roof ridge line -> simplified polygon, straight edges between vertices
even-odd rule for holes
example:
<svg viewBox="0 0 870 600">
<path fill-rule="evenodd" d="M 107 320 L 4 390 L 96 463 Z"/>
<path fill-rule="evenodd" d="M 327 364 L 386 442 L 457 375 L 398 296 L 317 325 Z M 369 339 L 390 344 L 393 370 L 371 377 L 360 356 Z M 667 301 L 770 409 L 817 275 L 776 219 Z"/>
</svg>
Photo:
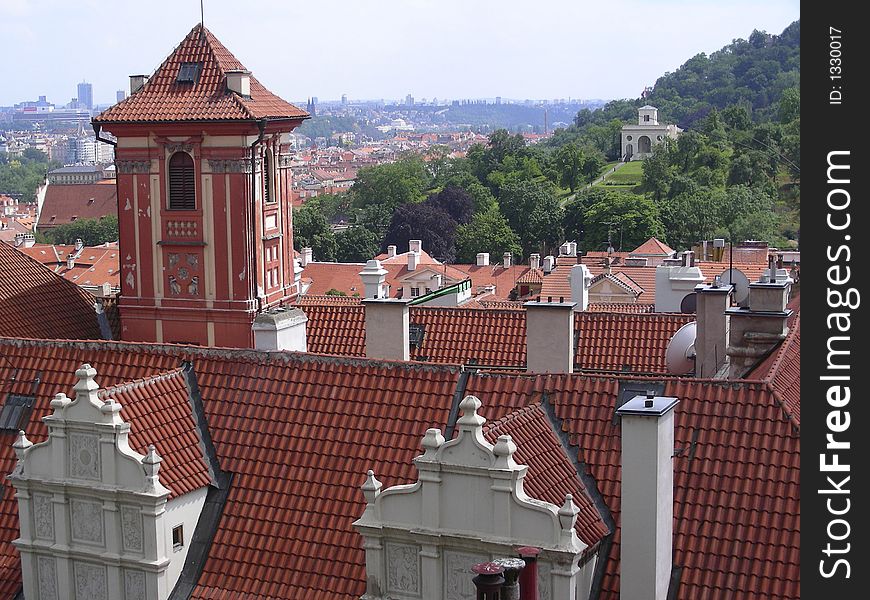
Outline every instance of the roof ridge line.
<svg viewBox="0 0 870 600">
<path fill-rule="evenodd" d="M 99 398 L 104 399 L 115 394 L 120 394 L 135 389 L 140 389 L 151 384 L 170 379 L 178 375 L 181 371 L 181 366 L 171 370 L 159 372 L 153 375 L 117 384 L 104 388 L 99 389 L 97 393 Z"/>
</svg>

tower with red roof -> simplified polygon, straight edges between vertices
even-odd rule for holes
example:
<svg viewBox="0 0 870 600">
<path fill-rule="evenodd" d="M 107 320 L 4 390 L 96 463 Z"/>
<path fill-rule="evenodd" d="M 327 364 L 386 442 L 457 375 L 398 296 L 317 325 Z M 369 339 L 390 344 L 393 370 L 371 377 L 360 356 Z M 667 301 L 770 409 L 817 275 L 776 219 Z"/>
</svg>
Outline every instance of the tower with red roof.
<svg viewBox="0 0 870 600">
<path fill-rule="evenodd" d="M 92 119 L 98 137 L 105 130 L 115 136 L 120 239 L 122 339 L 134 341 L 179 342 L 213 346 L 253 347 L 252 322 L 259 312 L 288 300 L 298 292 L 292 240 L 291 177 L 287 145 L 281 139 L 310 115 L 270 92 L 201 24 L 194 27 L 151 77 L 131 76 L 131 95 Z"/>
</svg>

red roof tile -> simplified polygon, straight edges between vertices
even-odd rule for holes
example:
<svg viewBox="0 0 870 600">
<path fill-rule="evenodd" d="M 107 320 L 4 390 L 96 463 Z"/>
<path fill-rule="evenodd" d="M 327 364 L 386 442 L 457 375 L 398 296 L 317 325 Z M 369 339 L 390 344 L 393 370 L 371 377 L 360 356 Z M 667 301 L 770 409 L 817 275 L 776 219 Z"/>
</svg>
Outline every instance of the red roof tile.
<svg viewBox="0 0 870 600">
<path fill-rule="evenodd" d="M 220 467 L 235 474 L 218 530 L 193 598 L 357 598 L 365 592 L 363 543 L 350 525 L 362 512 L 365 500 L 359 489 L 367 469 L 374 469 L 386 487 L 416 478 L 412 459 L 427 428 L 446 424 L 458 377 L 457 368 L 357 360 L 308 355 L 106 342 L 101 344 L 0 340 L 0 381 L 9 381 L 14 368 L 18 382 L 8 391 L 31 390 L 36 376 L 41 377 L 28 435 L 43 425 L 37 420 L 47 412 L 52 395 L 73 385 L 74 371 L 85 357 L 98 371 L 101 384 L 110 385 L 174 369 L 182 359 L 192 360 Z M 9 543 L 17 536 L 17 506 L 10 486 L 4 482 L 0 511 L 0 581 L 20 582 L 17 553 Z M 14 467 L 13 434 L 0 434 L 0 466 L 6 474 Z M 21 585 L 12 582 L 10 596 Z"/>
<path fill-rule="evenodd" d="M 746 377 L 770 382 L 775 395 L 780 401 L 786 414 L 793 419 L 796 426 L 800 427 L 800 313 L 796 310 L 789 322 L 790 331 L 783 343 Z"/>
<path fill-rule="evenodd" d="M 800 597 L 799 541 L 800 517 L 799 484 L 799 435 L 780 408 L 774 392 L 765 383 L 731 382 L 666 378 L 664 394 L 681 399 L 676 408 L 674 502 L 674 564 L 683 566 L 678 600 L 693 600 L 698 598 L 795 599 Z M 617 378 L 574 375 L 526 377 L 478 374 L 470 378 L 465 392 L 481 397 L 489 418 L 495 418 L 547 397 L 577 453 L 577 460 L 586 465 L 618 524 L 620 500 L 620 427 L 613 421 L 619 386 Z M 602 584 L 602 598 L 619 598 L 619 534 L 617 530 Z"/>
<path fill-rule="evenodd" d="M 211 479 L 201 445 L 189 398 L 190 394 L 182 369 L 175 369 L 168 372 L 106 388 L 100 392 L 100 398 L 104 400 L 111 397 L 122 406 L 122 418 L 131 424 L 129 439 L 130 447 L 141 454 L 147 454 L 149 444 L 153 444 L 162 459 L 159 476 L 161 483 L 171 491 L 171 499 L 211 484 Z"/>
<path fill-rule="evenodd" d="M 524 368 L 526 360 L 525 311 L 515 309 L 463 308 L 411 306 L 409 317 L 410 323 L 424 326 L 424 337 L 420 347 L 412 346 L 410 352 L 411 359 L 439 363 L 462 364 L 474 360 L 478 365 Z M 694 319 L 693 315 L 653 313 L 649 314 L 582 312 L 575 314 L 575 335 L 579 341 L 575 354 L 575 369 L 597 372 L 624 372 L 626 367 L 635 373 L 667 373 L 664 357 L 668 341 L 679 328 Z M 365 315 L 363 306 L 308 305 L 301 307 L 308 317 L 307 330 L 308 349 L 312 352 L 350 356 L 365 356 Z"/>
<path fill-rule="evenodd" d="M 87 184 L 67 185 L 49 184 L 46 189 L 44 204 L 40 212 L 37 230 L 42 231 L 80 219 L 99 219 L 106 216 L 118 216 L 116 187 L 114 183 L 108 184 L 96 183 L 98 184 Z"/>
<path fill-rule="evenodd" d="M 8 336 L 50 339 L 101 339 L 101 333 L 97 315 L 94 308 L 95 298 L 75 285 L 63 279 L 44 266 L 12 247 L 0 243 L 0 266 L 3 270 L 3 275 L 0 279 L 0 313 L 3 317 L 0 321 L 0 336 Z"/>
<path fill-rule="evenodd" d="M 674 250 L 656 238 L 652 237 L 629 253 L 631 255 L 672 255 Z"/>
<path fill-rule="evenodd" d="M 528 465 L 529 469 L 524 480 L 524 490 L 530 496 L 560 506 L 564 503 L 566 494 L 571 494 L 574 502 L 580 509 L 576 526 L 577 536 L 588 546 L 592 546 L 610 532 L 601 514 L 592 501 L 571 460 L 566 454 L 561 442 L 554 432 L 547 416 L 539 404 L 531 404 L 525 407 L 509 413 L 497 421 L 488 421 L 484 427 L 484 434 L 489 442 L 495 444 L 500 435 L 510 435 L 517 448 L 513 456 L 517 463 Z"/>
<path fill-rule="evenodd" d="M 275 119 L 303 119 L 308 117 L 308 113 L 272 94 L 251 75 L 250 80 L 250 99 L 226 90 L 226 71 L 247 69 L 217 39 L 210 31 L 198 23 L 147 81 L 142 89 L 95 117 L 93 121 L 100 124 L 142 122 L 189 121 L 248 121 L 266 118 Z M 192 84 L 176 82 L 182 63 L 199 63 L 201 67 L 197 81 Z"/>
</svg>

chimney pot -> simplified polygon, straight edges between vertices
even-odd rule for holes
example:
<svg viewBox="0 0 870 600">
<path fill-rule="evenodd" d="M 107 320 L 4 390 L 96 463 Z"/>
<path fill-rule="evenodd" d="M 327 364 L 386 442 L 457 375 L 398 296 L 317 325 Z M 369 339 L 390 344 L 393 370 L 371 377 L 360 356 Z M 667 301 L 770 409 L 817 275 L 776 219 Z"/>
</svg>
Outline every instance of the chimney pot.
<svg viewBox="0 0 870 600">
<path fill-rule="evenodd" d="M 226 79 L 227 89 L 244 97 L 249 98 L 250 96 L 250 71 L 242 70 L 228 70 L 226 73 L 227 81 Z"/>
<path fill-rule="evenodd" d="M 652 399 L 646 399 L 644 403 L 645 408 L 652 408 L 654 405 L 654 400 Z"/>
<path fill-rule="evenodd" d="M 390 258 L 395 257 L 397 253 L 397 249 L 396 245 L 389 245 L 387 248 L 387 252 L 388 258 Z"/>
</svg>

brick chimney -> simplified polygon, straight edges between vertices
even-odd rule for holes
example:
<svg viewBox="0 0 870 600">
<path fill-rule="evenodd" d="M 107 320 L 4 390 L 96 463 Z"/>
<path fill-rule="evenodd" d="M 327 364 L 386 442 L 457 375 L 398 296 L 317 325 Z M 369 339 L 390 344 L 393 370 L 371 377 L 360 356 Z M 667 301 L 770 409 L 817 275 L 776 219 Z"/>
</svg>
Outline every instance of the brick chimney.
<svg viewBox="0 0 870 600">
<path fill-rule="evenodd" d="M 371 299 L 367 298 L 362 301 L 365 313 L 365 322 L 366 358 L 408 361 L 410 357 L 409 350 L 409 300 L 403 299 Z"/>
<path fill-rule="evenodd" d="M 301 309 L 297 308 L 279 307 L 262 312 L 257 315 L 252 326 L 255 349 L 272 352 L 277 351 L 284 351 L 307 352 L 307 317 Z"/>
<path fill-rule="evenodd" d="M 386 276 L 389 272 L 381 266 L 380 261 L 374 259 L 367 261 L 364 268 L 359 274 L 364 286 L 364 298 L 389 298 L 389 287 L 386 283 Z"/>
<path fill-rule="evenodd" d="M 527 371 L 531 373 L 572 373 L 574 361 L 574 314 L 575 302 L 565 302 L 563 298 L 555 302 L 550 298 L 545 301 L 534 301 L 523 303 L 526 310 L 526 361 Z"/>
<path fill-rule="evenodd" d="M 697 303 L 696 318 L 697 323 L 695 345 L 696 358 L 695 363 L 695 372 L 697 378 L 713 378 L 726 361 L 726 354 L 728 334 L 728 317 L 726 313 L 731 301 L 733 286 L 721 284 L 717 275 L 712 285 L 703 284 L 695 287 L 695 291 Z"/>
<path fill-rule="evenodd" d="M 728 358 L 728 379 L 736 379 L 745 376 L 757 363 L 763 357 L 785 338 L 789 330 L 787 320 L 792 313 L 787 307 L 791 284 L 790 279 L 779 281 L 770 281 L 771 275 L 769 271 L 762 276 L 760 281 L 749 284 L 748 307 L 737 307 L 728 309 L 727 314 L 730 319 L 727 354 Z"/>
<path fill-rule="evenodd" d="M 666 600 L 672 571 L 673 507 L 674 408 L 679 401 L 672 397 L 657 397 L 650 393 L 646 396 L 636 396 L 616 410 L 621 420 L 621 531 L 620 556 L 620 600 Z"/>
</svg>

